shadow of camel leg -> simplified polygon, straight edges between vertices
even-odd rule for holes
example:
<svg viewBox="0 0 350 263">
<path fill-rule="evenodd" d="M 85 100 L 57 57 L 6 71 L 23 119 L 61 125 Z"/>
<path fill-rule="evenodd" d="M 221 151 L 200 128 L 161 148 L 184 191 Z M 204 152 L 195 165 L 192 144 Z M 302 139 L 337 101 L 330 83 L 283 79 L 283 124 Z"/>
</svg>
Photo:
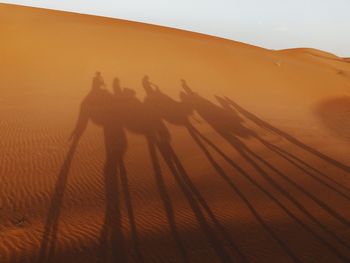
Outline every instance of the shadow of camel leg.
<svg viewBox="0 0 350 263">
<path fill-rule="evenodd" d="M 144 262 L 143 256 L 140 249 L 139 243 L 139 239 L 136 224 L 132 203 L 129 187 L 128 179 L 124 161 L 121 157 L 118 162 L 119 164 L 119 168 L 122 187 L 124 191 L 124 193 L 126 204 L 130 225 L 131 230 L 131 234 L 136 255 L 137 262 L 141 262 L 140 263 Z"/>
<path fill-rule="evenodd" d="M 169 195 L 166 188 L 156 151 L 155 143 L 153 138 L 149 137 L 147 139 L 148 147 L 153 167 L 157 186 L 159 191 L 160 196 L 162 200 L 165 210 L 170 229 L 175 242 L 180 252 L 181 257 L 183 262 L 190 262 L 188 258 L 187 252 L 182 242 L 176 223 L 175 219 L 173 206 Z"/>
<path fill-rule="evenodd" d="M 54 256 L 56 247 L 58 226 L 59 224 L 59 220 L 64 194 L 68 179 L 68 176 L 71 164 L 78 142 L 78 140 L 75 140 L 70 147 L 63 164 L 58 175 L 51 202 L 45 226 L 40 248 L 39 257 L 37 263 L 54 262 Z"/>
<path fill-rule="evenodd" d="M 201 204 L 205 210 L 218 228 L 222 230 L 222 226 L 216 218 L 206 202 L 195 187 L 189 178 L 180 161 L 179 161 L 172 148 L 168 143 L 158 143 L 158 147 L 164 159 L 181 189 L 186 196 L 189 203 L 203 231 L 206 235 L 213 248 L 218 256 L 222 262 L 232 262 L 229 256 L 220 243 L 221 243 L 211 228 L 206 219 L 200 207 Z M 232 239 L 229 243 L 233 244 Z"/>
<path fill-rule="evenodd" d="M 199 132 L 189 125 L 188 130 L 191 136 L 197 144 L 201 149 L 207 158 L 219 175 L 223 178 L 246 205 L 253 215 L 265 230 L 280 246 L 291 259 L 298 262 L 300 261 L 294 253 L 293 253 L 285 242 L 277 236 L 261 217 L 250 201 L 246 197 L 243 193 L 227 175 L 214 159 L 212 156 L 197 136 L 198 135 L 195 134 Z"/>
<path fill-rule="evenodd" d="M 336 188 L 321 178 L 320 178 L 309 171 L 296 162 L 298 162 L 310 169 L 317 172 L 317 173 L 323 177 L 324 177 L 332 182 L 341 188 L 347 190 L 345 191 L 349 191 L 350 189 L 340 184 L 333 179 L 314 168 L 309 165 L 308 164 L 292 154 L 287 152 L 284 150 L 258 137 L 257 138 L 258 140 L 269 149 L 277 154 L 298 168 L 306 174 L 333 191 L 340 195 L 344 198 L 350 201 L 350 196 L 340 191 Z"/>
<path fill-rule="evenodd" d="M 211 147 L 226 161 L 243 176 L 251 182 L 255 186 L 261 191 L 265 194 L 273 201 L 288 215 L 296 222 L 308 232 L 322 243 L 340 259 L 345 262 L 349 261 L 348 257 L 343 255 L 333 244 L 328 242 L 320 236 L 317 232 L 313 231 L 310 227 L 298 218 L 285 207 L 280 201 L 264 188 L 254 180 L 252 176 L 247 173 L 213 143 L 199 132 L 198 130 L 193 127 L 193 132 Z M 301 204 L 295 199 L 290 196 L 286 196 L 297 208 L 307 216 L 317 225 L 326 232 L 334 238 L 346 248 L 349 249 L 349 246 L 340 237 L 330 230 L 325 226 L 315 217 Z M 277 190 L 283 194 L 284 194 L 284 190 L 277 185 L 273 184 L 274 187 L 277 187 Z M 288 197 L 292 198 L 290 199 Z"/>
<path fill-rule="evenodd" d="M 261 119 L 252 113 L 246 110 L 240 106 L 232 100 L 226 97 L 225 98 L 229 104 L 230 103 L 238 112 L 239 112 L 244 116 L 257 124 L 257 125 L 262 127 L 275 133 L 304 150 L 318 157 L 340 169 L 348 173 L 350 173 L 350 167 L 334 159 L 307 145 L 291 135 L 273 126 L 267 122 Z"/>
<path fill-rule="evenodd" d="M 307 191 L 302 187 L 279 170 L 272 165 L 267 161 L 252 151 L 243 144 L 241 143 L 242 148 L 241 153 L 249 162 L 253 164 L 254 163 L 254 166 L 260 173 L 262 175 L 271 182 L 273 182 L 275 186 L 277 184 L 276 183 L 272 181 L 270 177 L 257 165 L 254 162 L 246 153 L 246 152 L 250 154 L 269 168 L 277 174 L 286 181 L 292 185 L 316 203 L 322 208 L 339 221 L 345 225 L 349 227 L 350 227 L 350 223 L 348 219 L 347 219 L 343 216 L 330 207 L 325 203 Z M 285 196 L 286 195 L 291 196 L 287 191 L 283 190 Z"/>
</svg>

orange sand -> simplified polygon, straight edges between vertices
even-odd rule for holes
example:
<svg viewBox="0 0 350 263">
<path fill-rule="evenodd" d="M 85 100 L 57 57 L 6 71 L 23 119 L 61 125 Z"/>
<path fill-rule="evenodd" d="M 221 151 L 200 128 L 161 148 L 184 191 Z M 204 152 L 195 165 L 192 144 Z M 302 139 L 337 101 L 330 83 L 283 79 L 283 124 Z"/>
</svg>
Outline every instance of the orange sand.
<svg viewBox="0 0 350 263">
<path fill-rule="evenodd" d="M 0 187 L 0 259 L 1 263 L 28 262 L 304 262 L 350 262 L 350 153 L 350 64 L 332 54 L 312 49 L 300 49 L 273 51 L 236 42 L 178 30 L 112 19 L 1 4 L 0 9 Z M 112 95 L 112 79 L 118 77 L 122 86 L 136 91 L 133 100 Z M 101 71 L 109 92 L 101 90 L 90 94 L 92 77 L 97 70 Z M 146 74 L 160 88 L 146 93 L 141 81 Z M 69 140 L 78 118 L 81 104 L 83 108 L 81 118 L 89 121 L 84 131 L 84 121 L 79 122 L 73 138 Z M 184 79 L 188 86 L 187 91 L 178 96 L 182 89 L 180 79 Z"/>
</svg>

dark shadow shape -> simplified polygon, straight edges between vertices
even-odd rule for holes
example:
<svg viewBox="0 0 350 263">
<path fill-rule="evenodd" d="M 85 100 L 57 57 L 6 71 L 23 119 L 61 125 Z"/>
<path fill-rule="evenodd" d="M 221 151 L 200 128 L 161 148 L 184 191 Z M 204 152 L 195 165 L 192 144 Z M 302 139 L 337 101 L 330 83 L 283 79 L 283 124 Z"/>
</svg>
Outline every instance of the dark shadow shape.
<svg viewBox="0 0 350 263">
<path fill-rule="evenodd" d="M 205 212 L 225 240 L 233 249 L 239 260 L 246 262 L 245 258 L 230 236 L 211 210 L 209 206 L 190 178 L 171 145 L 171 136 L 162 119 L 171 123 L 186 127 L 190 135 L 202 151 L 215 170 L 238 195 L 262 226 L 295 262 L 301 262 L 283 240 L 279 238 L 263 220 L 244 194 L 218 164 L 203 143 L 204 142 L 210 146 L 243 176 L 264 193 L 295 221 L 342 260 L 346 263 L 350 260 L 292 213 L 281 202 L 258 183 L 214 144 L 191 125 L 188 117 L 194 110 L 228 142 L 232 145 L 245 160 L 275 188 L 289 200 L 321 229 L 327 233 L 348 249 L 348 245 L 336 234 L 331 231 L 316 218 L 288 192 L 269 176 L 256 160 L 260 162 L 306 195 L 326 211 L 345 225 L 350 226 L 349 221 L 288 177 L 270 163 L 249 149 L 239 138 L 254 137 L 269 149 L 294 165 L 320 183 L 347 199 L 350 197 L 324 180 L 314 175 L 311 171 L 341 187 L 335 180 L 305 162 L 298 157 L 262 139 L 253 131 L 243 125 L 244 120 L 237 114 L 233 107 L 244 116 L 263 128 L 273 132 L 311 153 L 349 173 L 349 167 L 307 146 L 288 134 L 281 131 L 246 111 L 231 100 L 217 97 L 222 107 L 216 105 L 194 93 L 183 79 L 182 83 L 185 91 L 181 93 L 182 102 L 175 101 L 160 91 L 159 87 L 149 81 L 147 76 L 142 80 L 147 96 L 143 103 L 137 99 L 133 90 L 120 88 L 119 79 L 115 79 L 113 85 L 114 95 L 101 88 L 105 83 L 100 74 L 96 74 L 91 91 L 83 101 L 76 127 L 72 135 L 73 141 L 59 174 L 52 199 L 40 249 L 39 262 L 54 262 L 59 218 L 70 166 L 78 142 L 86 128 L 89 120 L 103 127 L 106 152 L 106 161 L 104 167 L 104 175 L 106 195 L 106 208 L 104 224 L 101 231 L 99 255 L 101 262 L 128 261 L 122 228 L 120 206 L 120 191 L 123 190 L 137 262 L 142 262 L 143 258 L 140 248 L 129 188 L 127 174 L 124 163 L 124 157 L 127 147 L 127 141 L 123 127 L 145 136 L 154 171 L 155 179 L 166 213 L 170 229 L 180 252 L 183 262 L 190 262 L 176 225 L 173 206 L 164 181 L 157 154 L 158 150 L 185 196 L 198 221 L 200 226 L 221 262 L 233 262 L 206 218 Z M 117 174 L 119 174 L 121 187 L 119 185 Z M 343 186 L 343 190 L 350 190 Z"/>
<path fill-rule="evenodd" d="M 165 183 L 163 177 L 157 155 L 155 141 L 155 137 L 159 136 L 163 138 L 171 138 L 163 123 L 156 117 L 154 113 L 149 110 L 141 101 L 137 99 L 135 91 L 127 88 L 125 88 L 121 91 L 123 99 L 122 104 L 123 110 L 126 114 L 124 116 L 124 125 L 130 132 L 143 135 L 146 139 L 151 160 L 154 172 L 155 181 L 164 207 L 170 230 L 183 262 L 189 262 L 187 252 L 181 239 L 177 225 L 176 226 L 175 214 L 172 202 Z"/>
<path fill-rule="evenodd" d="M 314 195 L 307 191 L 300 185 L 280 171 L 280 170 L 275 167 L 270 163 L 252 151 L 242 142 L 236 137 L 231 135 L 230 131 L 219 131 L 224 138 L 232 145 L 244 155 L 247 160 L 249 160 L 247 153 L 254 157 L 273 171 L 286 181 L 292 185 L 316 203 L 328 213 L 345 225 L 350 227 L 350 221 L 325 203 Z M 267 142 L 260 139 L 266 146 L 273 150 L 277 148 L 276 146 L 273 146 Z M 251 160 L 248 162 L 253 163 L 253 161 Z M 342 192 L 336 191 L 338 194 Z M 253 137 L 257 137 L 256 135 Z M 344 193 L 342 196 L 344 197 Z M 283 192 L 287 193 L 286 191 Z"/>
<path fill-rule="evenodd" d="M 210 226 L 206 219 L 201 207 L 202 206 L 204 210 L 212 220 L 217 227 L 222 228 L 221 224 L 219 222 L 209 207 L 207 203 L 193 184 L 183 166 L 174 151 L 170 144 L 166 143 L 161 143 L 157 142 L 158 148 L 163 158 L 167 164 L 175 179 L 179 186 L 182 190 L 186 197 L 197 219 L 201 228 L 205 234 L 212 247 L 220 259 L 221 262 L 231 262 L 233 261 Z M 232 241 L 230 245 L 234 245 L 235 252 L 239 251 Z M 242 258 L 242 255 L 239 256 Z"/>
<path fill-rule="evenodd" d="M 136 225 L 136 221 L 134 216 L 126 168 L 124 162 L 124 157 L 127 147 L 127 141 L 125 132 L 123 128 L 123 117 L 125 113 L 123 110 L 123 99 L 122 95 L 119 91 L 119 81 L 115 79 L 113 87 L 114 91 L 114 95 L 103 89 L 93 89 L 83 102 L 77 124 L 73 134 L 80 137 L 85 129 L 89 119 L 103 128 L 105 149 L 106 151 L 106 159 L 104 167 L 104 176 L 106 195 L 106 209 L 104 222 L 100 236 L 100 258 L 102 262 L 112 262 L 119 261 L 123 262 L 127 261 L 126 247 L 122 229 L 120 205 L 120 192 L 123 191 L 131 230 L 131 236 L 136 256 L 138 262 L 143 262 L 143 256 L 140 249 Z M 119 174 L 121 188 L 119 185 L 117 174 Z"/>
<path fill-rule="evenodd" d="M 253 157 L 262 163 L 286 181 L 292 185 L 316 203 L 328 213 L 345 225 L 350 226 L 350 221 L 314 195 L 307 191 L 301 186 L 267 161 L 248 148 L 239 138 L 257 137 L 255 132 L 242 125 L 238 124 L 235 120 L 231 118 L 231 114 L 208 100 L 191 91 L 192 92 L 183 97 L 189 103 L 191 103 L 201 117 L 208 122 L 209 125 L 240 153 L 240 154 L 247 162 L 251 164 L 254 169 L 273 185 L 278 186 L 275 182 L 251 157 Z M 280 192 L 287 196 L 291 196 L 288 192 L 279 186 Z"/>
<path fill-rule="evenodd" d="M 253 177 L 246 173 L 242 168 L 223 152 L 213 143 L 198 131 L 199 130 L 194 129 L 194 132 L 205 142 L 210 146 L 225 160 L 236 170 L 243 176 L 247 179 L 281 208 L 287 215 L 308 232 L 332 251 L 338 257 L 345 262 L 348 262 L 350 259 L 342 254 L 338 249 L 329 242 L 324 239 L 311 228 L 297 217 L 281 202 L 267 190 L 253 179 Z M 350 248 L 341 238 L 324 225 L 303 206 L 299 203 L 293 199 L 292 203 L 303 212 L 317 225 L 324 231 L 327 233 L 348 249 Z M 207 158 L 213 159 L 210 153 L 202 143 L 198 143 L 202 149 Z M 221 174 L 223 178 L 227 181 L 229 185 L 233 184 L 231 179 Z M 215 162 L 214 160 L 210 162 Z"/>
<path fill-rule="evenodd" d="M 183 245 L 175 222 L 173 209 L 170 198 L 167 192 L 163 177 L 161 171 L 157 154 L 157 149 L 166 163 L 176 182 L 184 194 L 201 228 L 221 262 L 233 262 L 225 250 L 211 228 L 202 211 L 201 204 L 204 208 L 211 218 L 215 218 L 208 206 L 193 185 L 176 155 L 170 144 L 171 139 L 169 131 L 164 124 L 160 113 L 153 103 L 153 96 L 158 92 L 159 88 L 157 86 L 154 90 L 155 85 L 148 80 L 147 76 L 143 80 L 143 85 L 147 94 L 144 102 L 142 103 L 136 99 L 134 92 L 129 100 L 134 101 L 129 104 L 127 118 L 125 122 L 126 126 L 130 131 L 142 134 L 146 137 L 153 167 L 155 172 L 156 183 L 158 187 L 165 209 L 172 234 L 179 249 L 183 260 L 189 262 L 186 250 Z"/>
<path fill-rule="evenodd" d="M 342 185 L 335 180 L 329 176 L 325 174 L 316 168 L 312 167 L 312 166 L 291 153 L 290 153 L 283 149 L 267 141 L 262 138 L 256 133 L 252 132 L 251 135 L 261 142 L 265 146 L 272 151 L 286 160 L 312 178 L 321 184 L 348 200 L 350 200 L 350 196 L 337 189 L 337 188 L 330 184 L 326 181 L 321 178 L 324 178 L 331 182 L 347 192 L 349 192 L 350 190 L 348 187 Z M 217 101 L 218 101 L 225 111 L 230 112 L 237 114 L 233 108 L 231 108 L 227 100 L 220 97 L 216 96 Z M 316 176 L 310 171 L 313 171 L 320 176 Z"/>
<path fill-rule="evenodd" d="M 127 174 L 123 160 L 127 145 L 126 136 L 122 124 L 122 119 L 119 94 L 114 95 L 101 88 L 104 84 L 102 77 L 97 73 L 93 80 L 92 89 L 81 104 L 79 116 L 74 130 L 71 136 L 73 143 L 70 152 L 59 176 L 53 197 L 43 237 L 39 262 L 53 262 L 54 246 L 55 242 L 50 241 L 48 237 L 53 236 L 51 239 L 56 240 L 57 231 L 60 211 L 70 163 L 75 149 L 79 140 L 86 129 L 87 125 L 90 120 L 103 128 L 106 156 L 103 175 L 104 177 L 106 196 L 106 204 L 105 217 L 100 236 L 100 247 L 98 253 L 99 260 L 102 262 L 114 262 L 118 261 L 123 262 L 127 261 L 126 247 L 121 224 L 120 199 L 120 192 L 117 174 L 119 172 L 123 193 L 124 191 L 126 205 L 131 229 L 131 236 L 136 255 L 137 262 L 143 262 L 143 257 L 140 251 L 135 219 L 132 206 L 131 197 L 129 191 Z"/>
<path fill-rule="evenodd" d="M 350 167 L 332 158 L 305 144 L 296 138 L 289 134 L 273 126 L 267 122 L 261 119 L 252 113 L 246 110 L 235 102 L 229 98 L 225 97 L 228 103 L 229 103 L 240 113 L 248 119 L 255 123 L 259 126 L 280 136 L 299 147 L 308 152 L 314 155 L 340 169 L 350 174 Z"/>
<path fill-rule="evenodd" d="M 195 213 L 198 221 L 201 227 L 206 234 L 214 249 L 223 261 L 229 260 L 228 256 L 224 250 L 220 246 L 220 242 L 217 238 L 207 222 L 201 208 L 205 211 L 226 242 L 234 251 L 237 258 L 243 262 L 247 261 L 245 257 L 223 226 L 216 217 L 205 200 L 192 181 L 186 171 L 171 145 L 170 138 L 163 138 L 157 142 L 158 148 L 163 158 L 167 164 L 175 179 L 187 198 L 192 209 Z M 148 105 L 158 113 L 159 119 L 164 119 L 170 122 L 178 125 L 188 122 L 187 115 L 193 110 L 181 103 L 175 101 L 160 91 L 160 89 L 157 85 L 153 84 L 145 88 L 147 95 L 145 102 Z M 177 114 L 172 114 L 175 110 Z M 153 85 L 155 89 L 152 88 Z"/>
<path fill-rule="evenodd" d="M 229 117 L 228 113 L 223 111 L 222 109 L 194 93 L 187 88 L 187 94 L 182 94 L 182 99 L 188 104 L 191 95 L 195 100 L 192 104 L 202 118 L 204 119 L 244 157 L 252 166 L 256 170 L 272 185 L 285 196 L 305 214 L 321 228 L 342 244 L 348 248 L 348 245 L 335 234 L 326 227 L 317 219 L 307 211 L 307 209 L 303 206 L 268 175 L 249 155 L 250 155 L 262 162 L 275 172 L 295 185 L 294 181 L 292 181 L 269 163 L 253 152 L 242 142 L 237 138 L 238 134 L 242 137 L 256 137 L 256 134 L 252 131 L 245 127 L 239 127 L 239 123 L 230 124 L 233 120 Z M 324 240 L 316 233 L 292 214 L 284 208 L 280 206 L 282 205 L 279 201 L 266 191 L 263 192 L 269 195 L 269 197 L 274 199 L 275 203 L 277 201 L 279 206 L 300 224 L 304 227 L 308 228 L 308 232 L 312 231 L 312 234 L 323 243 L 344 260 L 347 260 L 333 246 Z M 320 206 L 344 223 L 346 223 L 346 219 L 340 215 L 339 215 L 321 201 L 311 195 L 312 200 L 316 201 Z M 247 175 L 241 168 L 225 155 L 213 144 L 211 145 L 215 149 L 241 173 Z M 197 131 L 195 132 L 209 143 L 209 140 L 208 140 Z M 310 195 L 305 190 L 298 186 L 298 189 L 304 191 L 310 198 Z M 207 158 L 209 153 L 200 146 L 207 156 Z M 259 186 L 251 180 L 250 176 L 250 180 L 255 186 Z M 229 128 L 228 132 L 225 128 Z M 229 130 L 232 128 L 236 130 Z M 262 191 L 261 187 L 258 188 Z"/>
<path fill-rule="evenodd" d="M 65 189 L 67 184 L 68 176 L 71 164 L 77 145 L 78 141 L 74 140 L 70 147 L 59 173 L 51 200 L 50 206 L 47 217 L 44 230 L 39 252 L 38 263 L 55 262 L 55 255 L 57 239 L 57 234 L 61 210 Z"/>
<path fill-rule="evenodd" d="M 201 149 L 218 174 L 223 178 L 238 195 L 246 205 L 260 224 L 294 261 L 299 262 L 299 260 L 283 241 L 283 240 L 279 238 L 263 220 L 254 207 L 236 185 L 229 178 L 224 171 L 218 164 L 207 150 L 198 137 L 198 132 L 191 124 L 189 120 L 189 116 L 194 110 L 186 103 L 182 102 L 178 102 L 161 92 L 159 88 L 155 91 L 153 91 L 150 100 L 160 113 L 165 120 L 173 124 L 185 127 L 193 139 Z M 235 248 L 238 255 L 245 260 L 246 260 L 244 256 L 228 235 L 227 232 L 219 222 L 215 223 L 224 235 L 229 244 Z M 188 184 L 198 196 L 199 200 L 203 199 L 200 195 L 191 181 L 188 182 Z M 189 91 L 189 88 L 184 80 L 182 80 L 182 84 L 186 86 L 185 90 Z M 242 121 L 238 115 L 234 116 L 237 120 Z M 204 207 L 210 209 L 204 201 Z M 181 93 L 180 97 L 184 98 L 185 94 Z M 189 178 L 188 177 L 185 171 L 185 178 Z M 247 130 L 242 130 L 242 134 Z M 170 156 L 172 154 L 166 154 L 166 156 Z M 174 160 L 178 159 L 176 156 Z"/>
</svg>

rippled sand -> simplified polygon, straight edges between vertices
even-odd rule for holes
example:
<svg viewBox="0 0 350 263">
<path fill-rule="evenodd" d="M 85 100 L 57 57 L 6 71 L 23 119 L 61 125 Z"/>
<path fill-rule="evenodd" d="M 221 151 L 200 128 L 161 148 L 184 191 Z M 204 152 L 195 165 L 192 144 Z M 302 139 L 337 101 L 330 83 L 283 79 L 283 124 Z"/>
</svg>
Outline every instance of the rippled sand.
<svg viewBox="0 0 350 263">
<path fill-rule="evenodd" d="M 0 9 L 0 240 L 0 263 L 27 262 L 278 262 L 350 262 L 350 153 L 349 127 L 350 65 L 345 59 L 314 49 L 268 50 L 241 43 L 173 29 L 119 20 L 1 4 Z M 90 112 L 98 111 L 96 119 L 91 118 L 78 143 L 69 139 L 77 121 L 82 100 L 96 96 L 90 92 L 92 79 L 96 70 L 101 71 L 107 85 L 105 93 L 112 97 L 112 79 L 118 76 L 122 87 L 135 90 L 135 104 L 119 98 L 119 115 L 112 118 L 108 112 L 98 112 L 106 106 L 102 98 Z M 108 142 L 108 134 L 97 120 L 99 116 L 120 134 L 114 139 L 123 141 L 113 148 Z M 141 84 L 145 74 L 158 86 L 150 97 Z M 108 156 L 117 159 L 116 175 L 111 167 Z M 148 134 L 158 128 L 162 131 L 155 138 Z M 189 89 L 184 91 L 179 79 L 184 79 Z M 106 143 L 113 153 L 105 150 Z"/>
</svg>

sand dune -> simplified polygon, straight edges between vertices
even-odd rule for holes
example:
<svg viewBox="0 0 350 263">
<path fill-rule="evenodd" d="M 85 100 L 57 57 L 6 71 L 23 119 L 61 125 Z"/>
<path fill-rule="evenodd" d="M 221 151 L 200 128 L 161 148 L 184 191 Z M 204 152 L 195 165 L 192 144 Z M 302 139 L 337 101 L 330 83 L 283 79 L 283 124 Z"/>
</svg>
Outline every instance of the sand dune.
<svg viewBox="0 0 350 263">
<path fill-rule="evenodd" d="M 350 64 L 334 55 L 313 49 L 269 50 L 241 43 L 189 32 L 127 21 L 0 4 L 0 69 L 2 73 L 0 83 L 0 262 L 296 262 L 350 262 L 350 157 L 349 152 Z M 96 71 L 100 71 L 107 86 L 99 86 L 100 77 L 96 77 L 94 87 L 92 83 Z"/>
</svg>

